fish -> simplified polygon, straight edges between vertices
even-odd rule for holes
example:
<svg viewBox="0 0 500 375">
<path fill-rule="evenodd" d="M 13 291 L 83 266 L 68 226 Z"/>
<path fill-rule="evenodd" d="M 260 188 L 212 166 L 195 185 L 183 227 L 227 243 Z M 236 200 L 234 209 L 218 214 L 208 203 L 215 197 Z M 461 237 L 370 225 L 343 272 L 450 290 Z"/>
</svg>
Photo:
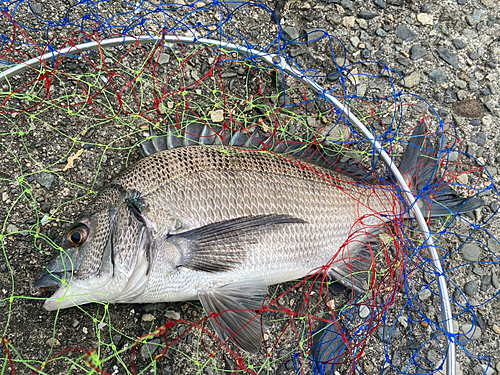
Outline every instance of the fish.
<svg viewBox="0 0 500 375">
<path fill-rule="evenodd" d="M 59 252 L 53 255 L 34 288 L 53 291 L 42 307 L 50 311 L 96 302 L 107 303 L 148 303 L 199 300 L 219 339 L 231 341 L 245 352 L 256 353 L 261 348 L 266 322 L 261 313 L 269 286 L 301 278 L 314 272 L 324 271 L 354 291 L 363 293 L 369 288 L 375 242 L 379 228 L 399 215 L 410 217 L 408 205 L 389 189 L 375 188 L 366 183 L 374 174 L 361 167 L 352 159 L 345 160 L 326 143 L 307 145 L 296 142 L 278 142 L 275 136 L 264 137 L 207 124 L 193 122 L 186 131 L 170 125 L 165 134 L 158 135 L 153 127 L 142 147 L 145 157 L 126 169 L 105 186 L 95 199 L 64 233 Z M 436 162 L 428 145 L 424 125 L 415 128 L 399 166 L 414 191 L 427 186 L 419 204 L 426 216 L 441 216 L 472 211 L 483 205 L 482 198 L 461 198 L 436 172 Z M 378 176 L 379 187 L 391 182 Z"/>
</svg>

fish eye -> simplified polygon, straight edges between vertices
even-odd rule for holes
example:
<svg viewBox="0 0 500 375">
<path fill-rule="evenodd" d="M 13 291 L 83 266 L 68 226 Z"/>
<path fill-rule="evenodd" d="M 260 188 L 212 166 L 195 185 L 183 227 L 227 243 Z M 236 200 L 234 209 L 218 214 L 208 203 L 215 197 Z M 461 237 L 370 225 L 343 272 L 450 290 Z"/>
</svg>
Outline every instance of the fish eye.
<svg viewBox="0 0 500 375">
<path fill-rule="evenodd" d="M 70 245 L 73 246 L 77 247 L 81 245 L 86 241 L 88 233 L 88 227 L 85 225 L 81 224 L 72 229 L 68 232 L 67 239 Z"/>
</svg>

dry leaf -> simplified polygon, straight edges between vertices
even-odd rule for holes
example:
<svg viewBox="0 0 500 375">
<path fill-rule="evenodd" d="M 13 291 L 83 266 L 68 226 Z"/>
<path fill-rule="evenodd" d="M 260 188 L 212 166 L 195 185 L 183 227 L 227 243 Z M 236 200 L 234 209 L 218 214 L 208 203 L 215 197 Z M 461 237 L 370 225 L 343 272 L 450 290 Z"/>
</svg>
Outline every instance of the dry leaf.
<svg viewBox="0 0 500 375">
<path fill-rule="evenodd" d="M 66 165 L 62 170 L 63 171 L 65 171 L 73 167 L 75 160 L 79 158 L 83 153 L 84 149 L 80 149 L 77 153 L 69 157 Z"/>
</svg>

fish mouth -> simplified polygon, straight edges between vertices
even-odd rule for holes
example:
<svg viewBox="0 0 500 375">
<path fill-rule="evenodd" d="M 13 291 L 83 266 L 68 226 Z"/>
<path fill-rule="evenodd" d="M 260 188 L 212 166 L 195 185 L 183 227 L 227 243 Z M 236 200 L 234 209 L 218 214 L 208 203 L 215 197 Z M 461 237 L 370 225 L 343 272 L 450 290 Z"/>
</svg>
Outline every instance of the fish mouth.
<svg viewBox="0 0 500 375">
<path fill-rule="evenodd" d="M 67 272 L 53 272 L 49 273 L 45 271 L 40 278 L 34 283 L 34 288 L 43 291 L 56 291 L 60 288 L 62 288 L 62 284 L 61 280 L 65 278 Z"/>
</svg>

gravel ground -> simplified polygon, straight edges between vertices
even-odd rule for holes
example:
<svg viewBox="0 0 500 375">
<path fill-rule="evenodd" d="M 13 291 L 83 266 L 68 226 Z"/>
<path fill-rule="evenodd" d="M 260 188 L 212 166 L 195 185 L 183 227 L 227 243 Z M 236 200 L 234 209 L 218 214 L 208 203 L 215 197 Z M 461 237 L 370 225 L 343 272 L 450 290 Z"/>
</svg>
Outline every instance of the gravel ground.
<svg viewBox="0 0 500 375">
<path fill-rule="evenodd" d="M 103 120 L 104 116 L 110 117 L 117 98 L 105 92 L 95 92 L 94 107 L 80 103 L 86 85 L 82 84 L 69 98 L 74 114 L 45 103 L 23 115 L 14 112 L 29 106 L 45 93 L 43 86 L 22 87 L 37 76 L 31 71 L 2 84 L 2 100 L 20 86 L 25 97 L 11 97 L 3 103 L 0 130 L 0 218 L 4 255 L 0 263 L 0 318 L 18 374 L 28 373 L 67 347 L 97 350 L 106 372 L 122 373 L 131 372 L 132 346 L 138 338 L 164 325 L 168 319 L 180 319 L 167 338 L 181 337 L 179 344 L 157 363 L 151 359 L 165 341 L 160 336 L 137 346 L 136 368 L 159 374 L 209 374 L 235 371 L 235 361 L 219 353 L 212 360 L 201 355 L 199 335 L 189 324 L 203 319 L 203 311 L 197 303 L 179 303 L 148 305 L 89 305 L 56 313 L 41 309 L 46 294 L 32 289 L 53 250 L 49 242 L 59 243 L 65 226 L 78 215 L 100 187 L 141 156 L 136 145 L 154 114 L 154 98 L 143 81 L 145 95 L 140 100 L 146 110 L 142 118 L 122 115 L 123 122 Z M 454 125 L 460 142 L 455 146 L 469 155 L 460 155 L 462 165 L 486 165 L 492 181 L 476 172 L 459 175 L 460 183 L 478 188 L 492 187 L 483 196 L 486 206 L 449 228 L 460 236 L 447 236 L 440 245 L 448 252 L 443 264 L 450 270 L 450 294 L 457 301 L 455 327 L 463 347 L 457 349 L 457 373 L 493 375 L 500 371 L 500 314 L 498 270 L 500 247 L 494 239 L 500 235 L 496 213 L 500 198 L 493 188 L 498 182 L 497 166 L 500 130 L 499 109 L 500 14 L 495 0 L 421 1 L 388 0 L 330 1 L 275 1 L 261 2 L 277 14 L 274 20 L 265 8 L 234 2 L 226 4 L 234 11 L 232 20 L 249 44 L 263 46 L 271 42 L 279 21 L 287 38 L 311 41 L 286 48 L 300 67 L 315 68 L 331 76 L 318 82 L 323 85 L 337 85 L 336 67 L 325 53 L 331 49 L 326 41 L 311 42 L 319 36 L 311 31 L 324 30 L 344 43 L 350 73 L 380 75 L 380 67 L 365 61 L 381 62 L 404 77 L 409 103 L 428 103 L 444 121 Z M 357 365 L 358 374 L 416 373 L 412 360 L 421 364 L 420 373 L 436 372 L 444 356 L 444 342 L 433 330 L 441 308 L 432 271 L 424 267 L 417 269 L 409 280 L 409 289 L 419 294 L 411 299 L 399 295 L 384 317 L 390 336 L 380 328 L 366 341 L 366 348 Z M 50 37 L 54 48 L 62 46 L 71 35 L 78 40 L 77 26 L 58 27 L 59 22 L 76 20 L 90 9 L 75 2 L 20 2 L 14 15 L 12 5 L 8 12 L 23 27 L 15 28 L 5 13 L 0 19 L 0 32 L 8 39 L 41 44 Z M 258 373 L 293 374 L 295 362 L 292 357 L 294 337 L 288 330 L 269 361 L 264 353 L 248 361 Z M 114 15 L 113 24 L 120 25 L 133 16 L 147 18 L 144 27 L 155 30 L 164 22 L 173 27 L 172 20 L 164 21 L 159 13 L 135 10 L 133 3 L 101 1 L 94 9 L 104 20 Z M 105 69 L 96 53 L 87 59 L 66 59 L 57 69 L 83 78 L 91 70 L 109 70 L 123 50 L 111 51 L 103 60 L 109 66 Z M 86 353 L 75 350 L 61 355 L 45 369 L 48 374 L 87 373 L 90 368 L 79 358 Z M 170 10 L 184 25 L 201 23 L 209 25 L 219 18 L 216 10 L 205 10 L 211 2 L 198 2 L 190 9 Z M 357 96 L 380 96 L 390 87 L 387 80 L 358 75 L 356 79 Z M 232 72 L 221 78 L 235 92 L 255 89 L 247 79 L 249 69 L 237 64 Z M 203 66 L 214 63 L 209 52 L 190 60 L 194 68 L 186 68 L 183 74 L 186 83 L 203 73 Z M 32 47 L 18 43 L 14 53 L 8 42 L 4 42 L 4 61 L 38 55 Z M 163 80 L 169 77 L 172 61 L 183 54 L 167 53 L 153 57 L 159 62 Z M 204 99 L 204 107 L 221 100 L 206 86 L 192 94 Z M 137 49 L 123 60 L 122 66 L 131 66 L 145 59 L 145 53 Z M 285 323 L 276 317 L 268 334 L 270 342 L 275 342 Z M 350 301 L 347 290 L 334 291 L 335 306 L 344 306 Z M 54 97 L 63 96 L 68 87 L 64 80 L 51 82 Z M 279 302 L 288 305 L 299 304 L 302 298 L 296 289 Z M 331 45 L 340 66 L 343 62 L 341 45 L 333 39 Z M 96 26 L 90 18 L 77 23 L 88 31 Z M 276 296 L 292 287 L 288 284 L 271 290 Z M 181 79 L 173 77 L 167 88 L 180 87 Z M 226 29 L 236 42 L 242 42 L 234 28 Z M 62 171 L 72 156 L 76 156 L 73 168 Z M 133 97 L 133 91 L 123 88 L 123 97 Z M 151 10 L 159 2 L 153 1 L 142 6 Z M 191 35 L 178 24 L 179 35 Z M 457 251 L 469 236 L 480 242 L 469 241 Z M 55 218 L 47 224 L 44 220 L 45 214 Z M 125 28 L 117 28 L 107 33 L 121 33 Z M 355 87 L 347 79 L 346 91 Z M 313 373 L 310 362 L 303 371 Z M 203 35 L 207 29 L 198 29 L 196 35 Z M 45 20 L 54 23 L 47 31 Z M 450 162 L 460 154 L 451 153 Z M 409 299 L 418 305 L 408 307 Z M 424 105 L 424 112 L 434 116 Z"/>
</svg>

